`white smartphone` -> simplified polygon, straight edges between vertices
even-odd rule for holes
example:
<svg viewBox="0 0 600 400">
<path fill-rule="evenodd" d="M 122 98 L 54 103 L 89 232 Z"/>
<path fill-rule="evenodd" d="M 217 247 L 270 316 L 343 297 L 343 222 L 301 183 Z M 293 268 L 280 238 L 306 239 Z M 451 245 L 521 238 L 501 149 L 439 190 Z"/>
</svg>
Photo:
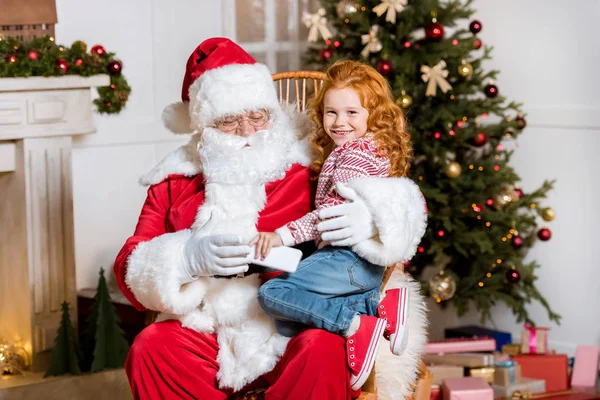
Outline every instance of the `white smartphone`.
<svg viewBox="0 0 600 400">
<path fill-rule="evenodd" d="M 259 258 L 253 258 L 251 263 L 258 265 L 267 267 L 292 273 L 296 271 L 298 265 L 302 257 L 302 251 L 295 248 L 284 246 L 272 247 L 267 257 L 263 261 Z M 255 246 L 251 246 L 251 254 L 255 257 Z"/>
</svg>

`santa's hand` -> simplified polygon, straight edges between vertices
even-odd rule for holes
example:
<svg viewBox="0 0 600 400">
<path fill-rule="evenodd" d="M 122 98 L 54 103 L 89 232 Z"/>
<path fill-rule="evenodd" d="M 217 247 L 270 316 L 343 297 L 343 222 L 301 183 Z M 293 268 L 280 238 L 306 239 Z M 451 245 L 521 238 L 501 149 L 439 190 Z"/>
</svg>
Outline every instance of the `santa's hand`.
<svg viewBox="0 0 600 400">
<path fill-rule="evenodd" d="M 185 271 L 194 279 L 203 276 L 224 275 L 222 276 L 234 275 L 247 272 L 248 268 L 248 257 L 250 253 L 250 247 L 246 245 L 242 245 L 242 238 L 237 235 L 223 235 L 205 236 L 201 237 L 198 233 L 194 233 L 185 245 L 183 253 Z"/>
<path fill-rule="evenodd" d="M 335 246 L 352 246 L 362 241 L 372 238 L 376 234 L 377 229 L 374 223 L 373 218 L 365 203 L 357 194 L 353 189 L 349 188 L 339 182 L 335 190 L 349 202 L 323 209 L 319 212 L 319 216 L 322 221 L 317 225 L 317 229 L 322 232 L 321 239 L 324 241 L 328 241 Z"/>
</svg>

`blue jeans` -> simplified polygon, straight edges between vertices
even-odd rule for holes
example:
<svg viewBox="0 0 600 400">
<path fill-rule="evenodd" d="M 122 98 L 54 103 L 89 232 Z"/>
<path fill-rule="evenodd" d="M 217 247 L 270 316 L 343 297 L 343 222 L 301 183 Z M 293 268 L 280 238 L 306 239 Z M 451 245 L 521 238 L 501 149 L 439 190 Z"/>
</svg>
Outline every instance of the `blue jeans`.
<svg viewBox="0 0 600 400">
<path fill-rule="evenodd" d="M 358 256 L 350 248 L 326 246 L 300 262 L 297 271 L 293 273 L 285 273 L 263 284 L 259 292 L 259 302 L 265 311 L 276 319 L 276 327 L 281 335 L 292 336 L 307 325 L 343 335 L 348 331 L 351 321 L 358 314 L 375 316 L 379 300 L 379 292 L 385 268 L 372 264 Z"/>
</svg>

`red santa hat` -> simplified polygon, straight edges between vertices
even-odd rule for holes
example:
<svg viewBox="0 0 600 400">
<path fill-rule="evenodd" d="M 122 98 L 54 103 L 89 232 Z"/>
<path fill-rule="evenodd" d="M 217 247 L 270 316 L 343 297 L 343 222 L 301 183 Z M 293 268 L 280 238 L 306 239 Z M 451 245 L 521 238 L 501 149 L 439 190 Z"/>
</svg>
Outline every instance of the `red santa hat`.
<svg viewBox="0 0 600 400">
<path fill-rule="evenodd" d="M 276 109 L 279 105 L 271 74 L 266 66 L 257 62 L 237 44 L 226 38 L 211 38 L 201 43 L 190 56 L 187 62 L 182 88 L 182 102 L 173 103 L 165 108 L 162 116 L 165 126 L 174 133 L 190 133 L 210 125 L 217 119 L 225 116 L 241 114 L 247 110 L 268 109 Z"/>
</svg>

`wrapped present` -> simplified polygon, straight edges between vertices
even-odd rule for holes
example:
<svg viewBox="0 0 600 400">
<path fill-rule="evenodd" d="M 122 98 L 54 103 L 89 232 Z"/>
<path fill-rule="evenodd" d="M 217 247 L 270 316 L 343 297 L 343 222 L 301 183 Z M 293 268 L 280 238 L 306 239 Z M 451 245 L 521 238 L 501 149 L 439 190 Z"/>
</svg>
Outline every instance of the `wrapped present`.
<svg viewBox="0 0 600 400">
<path fill-rule="evenodd" d="M 543 354 L 548 352 L 548 332 L 549 328 L 541 327 L 533 327 L 529 324 L 525 324 L 524 327 L 525 328 L 522 332 L 521 339 L 521 354 Z"/>
<path fill-rule="evenodd" d="M 445 338 L 480 338 L 485 337 L 494 339 L 496 345 L 495 350 L 500 351 L 503 345 L 512 343 L 512 337 L 511 333 L 496 330 L 473 325 L 464 326 L 445 329 Z M 476 350 L 468 350 L 472 352 Z"/>
<path fill-rule="evenodd" d="M 546 389 L 545 381 L 540 379 L 522 378 L 520 382 L 514 384 L 507 387 L 496 385 L 492 385 L 493 390 L 495 398 L 511 398 L 514 392 L 520 392 L 527 395 L 538 393 L 544 393 Z"/>
<path fill-rule="evenodd" d="M 425 354 L 421 357 L 425 363 L 430 364 L 452 365 L 466 367 L 482 367 L 493 366 L 494 362 L 494 355 L 490 353 L 451 353 L 447 354 Z"/>
<path fill-rule="evenodd" d="M 493 383 L 494 381 L 495 367 L 479 367 L 477 368 L 465 368 L 465 376 L 480 377 L 484 379 L 487 383 Z"/>
<path fill-rule="evenodd" d="M 502 353 L 507 354 L 513 356 L 520 355 L 521 353 L 521 344 L 506 344 L 502 346 L 501 351 Z"/>
<path fill-rule="evenodd" d="M 494 392 L 490 385 L 481 378 L 477 377 L 464 377 L 462 378 L 449 378 L 444 381 L 442 391 L 443 400 L 494 400 Z"/>
<path fill-rule="evenodd" d="M 441 397 L 441 389 L 440 385 L 434 384 L 431 387 L 430 396 L 430 400 L 442 400 Z"/>
<path fill-rule="evenodd" d="M 554 355 L 548 354 L 544 355 L 534 354 L 522 355 L 513 357 L 513 360 L 521 365 L 521 373 L 523 377 L 546 380 L 546 391 L 551 392 L 566 390 L 568 387 L 568 359 L 567 355 Z"/>
<path fill-rule="evenodd" d="M 426 344 L 424 352 L 426 354 L 451 353 L 473 352 L 486 351 L 494 351 L 496 348 L 496 343 L 493 338 L 485 337 L 480 338 L 461 338 L 447 339 L 443 341 L 430 342 Z"/>
<path fill-rule="evenodd" d="M 571 386 L 576 387 L 595 387 L 597 382 L 598 367 L 599 359 L 599 347 L 594 345 L 585 346 L 581 346 L 577 346 L 571 377 Z"/>
<path fill-rule="evenodd" d="M 518 363 L 513 360 L 508 360 L 506 361 L 496 362 L 495 367 L 494 380 L 494 384 L 500 386 L 507 387 L 514 384 L 519 382 L 521 378 L 521 367 Z"/>
<path fill-rule="evenodd" d="M 433 375 L 432 383 L 436 385 L 441 385 L 445 379 L 450 378 L 464 377 L 464 369 L 462 366 L 444 365 L 430 365 L 427 367 Z"/>
</svg>

